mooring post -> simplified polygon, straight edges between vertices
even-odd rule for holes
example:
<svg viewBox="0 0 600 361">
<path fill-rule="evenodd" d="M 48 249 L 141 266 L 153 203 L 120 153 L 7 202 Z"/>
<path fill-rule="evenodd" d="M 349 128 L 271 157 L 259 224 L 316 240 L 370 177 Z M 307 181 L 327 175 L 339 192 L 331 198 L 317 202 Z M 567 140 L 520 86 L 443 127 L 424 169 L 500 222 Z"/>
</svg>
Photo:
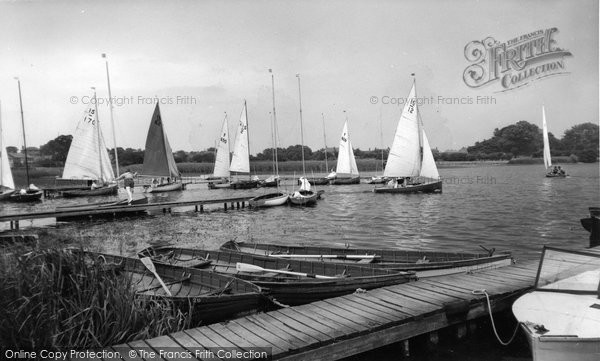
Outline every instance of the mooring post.
<svg viewBox="0 0 600 361">
<path fill-rule="evenodd" d="M 235 207 L 234 206 L 234 202 L 231 202 L 231 208 L 234 209 Z"/>
<path fill-rule="evenodd" d="M 439 336 L 437 332 L 435 331 L 428 333 L 428 340 L 427 345 L 429 349 L 433 351 L 437 350 L 437 346 L 439 343 Z"/>
<path fill-rule="evenodd" d="M 240 202 L 238 202 L 240 201 L 236 202 L 236 208 L 239 209 L 240 209 Z"/>
<path fill-rule="evenodd" d="M 203 210 L 203 205 L 200 205 L 200 212 L 203 213 L 204 209 Z"/>
<path fill-rule="evenodd" d="M 15 229 L 18 230 L 19 228 L 19 220 L 16 220 L 15 223 Z"/>
<path fill-rule="evenodd" d="M 242 201 L 241 203 L 241 207 L 244 208 L 245 208 L 245 201 Z"/>
<path fill-rule="evenodd" d="M 225 201 L 224 205 L 224 209 L 226 212 L 227 208 L 227 204 Z"/>
<path fill-rule="evenodd" d="M 197 212 L 198 212 L 198 205 L 195 205 L 194 207 L 194 211 Z"/>
<path fill-rule="evenodd" d="M 406 357 L 408 357 L 410 356 L 409 339 L 402 341 L 403 346 L 402 347 L 403 351 L 403 355 Z"/>
</svg>

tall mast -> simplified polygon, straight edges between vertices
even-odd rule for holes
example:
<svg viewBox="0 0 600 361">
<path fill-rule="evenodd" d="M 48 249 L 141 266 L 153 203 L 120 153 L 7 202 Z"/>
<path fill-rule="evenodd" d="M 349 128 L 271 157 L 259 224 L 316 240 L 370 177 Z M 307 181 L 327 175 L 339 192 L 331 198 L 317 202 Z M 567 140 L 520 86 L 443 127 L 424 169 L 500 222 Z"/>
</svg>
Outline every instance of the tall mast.
<svg viewBox="0 0 600 361">
<path fill-rule="evenodd" d="M 95 122 L 97 138 L 98 146 L 98 152 L 100 171 L 100 178 L 101 182 L 104 182 L 103 166 L 102 161 L 102 145 L 100 135 L 100 126 L 98 114 L 97 99 L 96 93 L 96 89 L 95 87 L 91 87 L 91 88 L 94 92 L 94 96 L 93 96 L 95 108 Z"/>
<path fill-rule="evenodd" d="M 20 106 L 22 125 L 23 135 L 24 147 L 25 161 L 26 169 L 27 187 L 29 187 L 30 181 L 29 177 L 27 152 L 26 137 L 25 128 L 24 117 L 22 99 L 20 80 L 18 77 L 15 77 L 18 83 L 18 89 Z"/>
<path fill-rule="evenodd" d="M 416 80 L 415 73 L 410 73 L 413 78 L 413 86 L 415 90 L 415 108 L 417 115 L 418 136 L 419 136 L 418 140 L 419 140 L 420 159 L 419 170 L 422 166 L 423 158 L 424 154 L 423 145 L 422 126 L 422 122 L 418 106 L 418 99 L 416 87 Z"/>
<path fill-rule="evenodd" d="M 247 113 L 247 107 L 246 100 L 244 100 L 244 109 L 246 121 L 246 131 L 247 135 L 248 153 L 248 157 L 250 157 L 250 151 L 249 132 L 249 123 Z M 249 168 L 249 179 L 251 179 L 251 171 Z M 249 160 L 248 161 L 249 163 Z"/>
<path fill-rule="evenodd" d="M 380 139 L 381 153 L 382 169 L 382 173 L 384 169 L 384 159 L 383 140 L 382 121 L 382 112 L 380 107 L 379 121 L 380 125 Z"/>
<path fill-rule="evenodd" d="M 325 158 L 325 163 L 326 167 L 325 171 L 328 172 L 329 170 L 328 166 L 327 153 L 326 133 L 325 128 L 325 124 L 324 115 L 322 112 L 323 135 L 324 136 Z"/>
<path fill-rule="evenodd" d="M 301 100 L 301 89 L 300 74 L 295 74 L 298 79 L 299 99 L 299 112 L 301 127 L 301 140 L 302 146 L 301 151 L 302 157 L 302 161 L 303 177 L 306 177 L 305 167 L 304 148 L 303 127 L 302 111 Z"/>
<path fill-rule="evenodd" d="M 113 101 L 111 91 L 109 72 L 108 60 L 106 54 L 103 52 L 102 56 L 105 60 L 106 71 L 108 88 L 109 101 L 110 111 L 110 116 L 112 129 L 113 141 L 114 153 L 115 159 L 116 173 L 117 177 L 120 175 L 117 149 L 116 134 L 114 121 L 113 114 Z"/>
<path fill-rule="evenodd" d="M 272 89 L 273 115 L 272 123 L 273 136 L 272 134 L 274 145 L 275 168 L 275 171 L 277 176 L 279 175 L 278 170 L 278 161 L 277 138 L 277 126 L 276 113 L 275 102 L 274 79 L 274 75 L 271 68 L 269 71 L 271 74 L 272 85 Z"/>
</svg>

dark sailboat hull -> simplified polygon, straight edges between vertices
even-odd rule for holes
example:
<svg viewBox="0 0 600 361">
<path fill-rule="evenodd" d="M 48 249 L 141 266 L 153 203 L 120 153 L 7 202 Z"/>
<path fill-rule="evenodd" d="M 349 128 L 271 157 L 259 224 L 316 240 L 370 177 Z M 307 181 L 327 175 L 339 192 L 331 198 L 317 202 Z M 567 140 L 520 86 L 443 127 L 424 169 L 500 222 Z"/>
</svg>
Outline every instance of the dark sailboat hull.
<svg viewBox="0 0 600 361">
<path fill-rule="evenodd" d="M 32 191 L 34 190 L 29 190 L 28 189 L 26 193 L 21 193 L 18 191 L 13 192 L 9 197 L 8 200 L 12 202 L 23 203 L 40 201 L 43 194 L 44 193 L 40 190 Z"/>
<path fill-rule="evenodd" d="M 114 195 L 118 194 L 118 185 L 112 185 L 114 186 L 103 187 L 94 189 L 78 190 L 67 190 L 62 192 L 63 197 L 70 198 L 75 197 L 98 196 L 103 196 Z"/>
<path fill-rule="evenodd" d="M 360 184 L 360 177 L 356 176 L 358 177 L 337 177 L 331 180 L 330 183 L 332 185 L 343 185 L 356 184 Z"/>
<path fill-rule="evenodd" d="M 311 191 L 299 191 L 289 196 L 289 201 L 291 205 L 304 206 L 311 206 L 316 204 L 321 194 Z"/>
<path fill-rule="evenodd" d="M 282 260 L 270 257 L 247 254 L 238 252 L 211 251 L 168 247 L 152 247 L 139 252 L 139 257 L 150 256 L 156 264 L 163 263 L 176 265 L 183 260 L 189 261 L 195 259 L 200 262 L 210 260 L 211 264 L 202 266 L 216 272 L 227 273 L 251 282 L 261 287 L 269 289 L 270 295 L 280 302 L 289 305 L 297 305 L 351 293 L 360 288 L 365 290 L 407 282 L 416 279 L 413 272 L 399 272 L 380 269 L 361 267 L 354 265 L 292 260 Z M 237 263 L 250 264 L 261 268 L 275 270 L 284 270 L 309 274 L 313 277 L 306 277 L 285 275 L 275 272 L 266 272 L 254 273 L 238 271 L 236 267 Z M 314 278 L 315 275 L 328 276 L 333 278 Z"/>
<path fill-rule="evenodd" d="M 372 190 L 376 193 L 442 193 L 442 181 L 441 181 L 430 182 L 404 186 L 399 186 L 395 188 L 386 186 L 384 187 L 375 188 Z"/>
</svg>

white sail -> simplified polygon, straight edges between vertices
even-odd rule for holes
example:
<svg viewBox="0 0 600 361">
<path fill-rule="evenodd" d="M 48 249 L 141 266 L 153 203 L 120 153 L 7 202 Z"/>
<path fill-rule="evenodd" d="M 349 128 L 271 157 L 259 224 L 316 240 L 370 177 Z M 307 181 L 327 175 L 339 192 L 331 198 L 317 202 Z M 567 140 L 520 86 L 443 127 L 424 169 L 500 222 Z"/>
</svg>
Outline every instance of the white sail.
<svg viewBox="0 0 600 361">
<path fill-rule="evenodd" d="M 5 187 L 11 189 L 15 189 L 14 181 L 13 179 L 8 157 L 8 154 L 6 150 L 6 144 L 4 141 L 2 129 L 2 121 L 0 117 L 0 188 Z"/>
<path fill-rule="evenodd" d="M 84 114 L 83 119 L 78 123 L 67 157 L 62 178 L 67 179 L 92 179 L 104 181 L 114 180 L 114 174 L 101 131 L 97 125 L 98 123 L 94 108 L 90 107 Z"/>
<path fill-rule="evenodd" d="M 543 140 L 544 146 L 543 150 L 544 164 L 546 169 L 552 166 L 551 155 L 550 151 L 548 133 L 544 107 L 542 107 L 543 123 Z"/>
<path fill-rule="evenodd" d="M 391 147 L 384 173 L 385 177 L 415 177 L 420 174 L 421 162 L 420 135 L 420 128 L 418 123 L 416 93 L 414 82 L 396 129 L 394 140 Z"/>
<path fill-rule="evenodd" d="M 229 167 L 229 163 L 230 151 L 229 144 L 228 127 L 227 116 L 225 116 L 223 123 L 217 148 L 214 168 L 213 175 L 215 177 L 222 177 L 227 178 L 230 174 Z"/>
<path fill-rule="evenodd" d="M 343 128 L 342 134 L 340 139 L 338 157 L 336 171 L 337 175 L 346 175 L 357 176 L 359 175 L 351 143 L 349 138 L 348 127 L 348 122 L 346 121 Z"/>
<path fill-rule="evenodd" d="M 249 156 L 249 148 L 248 127 L 246 103 L 244 103 L 238 126 L 231 163 L 229 170 L 233 172 L 250 173 Z"/>
<path fill-rule="evenodd" d="M 430 178 L 435 179 L 439 179 L 439 174 L 428 140 L 425 132 L 422 127 L 423 151 L 423 158 L 420 173 L 420 177 Z"/>
</svg>

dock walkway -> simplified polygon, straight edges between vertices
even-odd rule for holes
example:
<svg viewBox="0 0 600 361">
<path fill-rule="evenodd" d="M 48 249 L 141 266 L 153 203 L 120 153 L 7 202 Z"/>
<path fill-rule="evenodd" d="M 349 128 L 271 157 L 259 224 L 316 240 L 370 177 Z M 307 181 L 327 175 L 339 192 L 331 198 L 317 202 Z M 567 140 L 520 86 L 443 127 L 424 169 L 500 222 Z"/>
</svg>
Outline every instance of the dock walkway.
<svg viewBox="0 0 600 361">
<path fill-rule="evenodd" d="M 472 293 L 485 288 L 489 296 L 493 313 L 510 308 L 514 299 L 534 285 L 538 261 L 531 262 L 468 274 L 459 274 L 419 280 L 415 282 L 381 288 L 316 302 L 243 317 L 224 323 L 213 324 L 163 336 L 112 347 L 126 360 L 144 360 L 130 356 L 140 350 L 154 351 L 157 355 L 146 360 L 177 360 L 182 359 L 165 356 L 159 358 L 160 350 L 171 350 L 190 351 L 192 355 L 206 355 L 195 351 L 228 348 L 232 347 L 242 350 L 272 349 L 272 360 L 333 360 L 347 357 L 424 334 L 431 333 L 450 326 L 457 325 L 457 332 L 466 334 L 466 321 L 488 316 L 488 308 L 485 295 Z M 210 357 L 201 356 L 197 359 L 220 359 L 214 355 Z"/>
<path fill-rule="evenodd" d="M 59 210 L 40 212 L 33 212 L 4 215 L 0 216 L 0 222 L 10 222 L 10 229 L 19 229 L 19 220 L 52 218 L 87 217 L 91 218 L 103 215 L 132 214 L 154 210 L 162 210 L 163 213 L 170 213 L 172 208 L 183 207 L 193 207 L 196 212 L 203 211 L 205 205 L 214 204 L 223 204 L 224 209 L 228 210 L 228 203 L 232 209 L 237 208 L 245 208 L 248 201 L 252 196 L 230 198 L 201 200 L 179 201 L 155 203 L 135 204 L 127 205 L 101 206 L 91 209 L 94 205 L 90 203 L 90 208 L 67 210 Z"/>
</svg>

